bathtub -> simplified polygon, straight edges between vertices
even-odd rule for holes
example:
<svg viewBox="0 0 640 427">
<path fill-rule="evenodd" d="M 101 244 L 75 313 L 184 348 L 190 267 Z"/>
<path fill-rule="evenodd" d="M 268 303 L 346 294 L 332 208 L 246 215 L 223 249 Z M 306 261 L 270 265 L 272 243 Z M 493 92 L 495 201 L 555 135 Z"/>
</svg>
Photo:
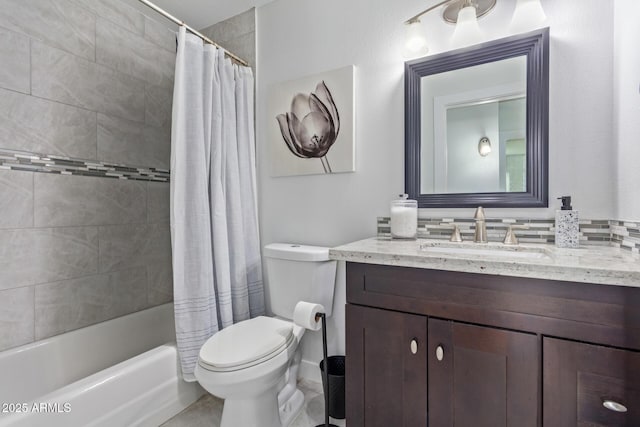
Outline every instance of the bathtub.
<svg viewBox="0 0 640 427">
<path fill-rule="evenodd" d="M 174 333 L 173 304 L 167 304 L 5 351 L 0 353 L 0 426 L 50 427 L 99 426 L 157 426 L 197 400 L 205 391 L 195 383 L 186 383 L 181 378 Z"/>
</svg>

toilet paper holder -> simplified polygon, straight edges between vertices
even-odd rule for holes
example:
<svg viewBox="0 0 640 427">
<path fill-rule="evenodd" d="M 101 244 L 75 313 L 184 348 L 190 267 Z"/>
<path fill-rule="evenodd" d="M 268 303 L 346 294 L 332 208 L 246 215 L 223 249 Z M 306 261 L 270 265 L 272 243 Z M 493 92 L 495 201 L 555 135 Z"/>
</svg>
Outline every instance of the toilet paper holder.
<svg viewBox="0 0 640 427">
<path fill-rule="evenodd" d="M 325 313 L 315 313 L 315 322 L 321 321 L 321 325 L 323 342 L 323 353 L 324 369 L 323 376 L 324 376 L 323 387 L 325 408 L 324 414 L 325 422 L 316 426 L 317 427 L 338 427 L 329 422 L 329 394 L 328 371 L 327 339 L 326 328 L 326 317 Z"/>
</svg>

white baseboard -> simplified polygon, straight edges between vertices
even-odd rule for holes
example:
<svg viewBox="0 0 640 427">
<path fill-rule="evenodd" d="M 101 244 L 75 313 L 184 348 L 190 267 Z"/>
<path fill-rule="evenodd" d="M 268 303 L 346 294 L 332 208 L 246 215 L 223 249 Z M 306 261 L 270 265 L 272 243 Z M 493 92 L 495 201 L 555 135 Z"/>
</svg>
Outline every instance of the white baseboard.
<svg viewBox="0 0 640 427">
<path fill-rule="evenodd" d="M 322 380 L 320 370 L 318 363 L 311 361 L 305 360 L 301 360 L 298 376 L 298 380 L 305 380 L 315 382 L 320 384 Z"/>
</svg>

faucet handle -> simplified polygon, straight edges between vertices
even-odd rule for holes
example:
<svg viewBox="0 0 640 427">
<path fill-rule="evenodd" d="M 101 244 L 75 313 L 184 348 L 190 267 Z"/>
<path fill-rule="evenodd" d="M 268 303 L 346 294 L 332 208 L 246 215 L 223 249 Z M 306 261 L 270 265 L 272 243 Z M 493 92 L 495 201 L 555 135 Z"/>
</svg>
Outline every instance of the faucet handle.
<svg viewBox="0 0 640 427">
<path fill-rule="evenodd" d="M 506 233 L 503 242 L 506 245 L 518 245 L 518 240 L 516 234 L 514 230 L 521 229 L 529 229 L 529 225 L 524 224 L 522 225 L 509 225 Z"/>
<path fill-rule="evenodd" d="M 460 227 L 456 224 L 444 224 L 442 225 L 453 229 L 451 236 L 449 240 L 451 242 L 463 242 L 459 228 Z"/>
<path fill-rule="evenodd" d="M 485 216 L 484 209 L 482 206 L 479 206 L 476 210 L 474 215 L 474 219 L 477 221 L 483 221 L 485 220 Z"/>
</svg>

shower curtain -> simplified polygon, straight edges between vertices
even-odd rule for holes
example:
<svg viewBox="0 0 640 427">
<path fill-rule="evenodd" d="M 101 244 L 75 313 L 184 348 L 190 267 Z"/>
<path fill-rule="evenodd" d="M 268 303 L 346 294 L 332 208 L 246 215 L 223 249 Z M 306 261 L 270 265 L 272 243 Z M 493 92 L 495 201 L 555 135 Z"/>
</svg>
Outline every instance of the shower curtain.
<svg viewBox="0 0 640 427">
<path fill-rule="evenodd" d="M 264 302 L 257 211 L 253 110 L 253 76 L 250 68 L 234 65 L 224 56 L 224 51 L 202 41 L 181 27 L 179 31 L 172 115 L 170 209 L 176 338 L 184 379 L 195 382 L 194 371 L 200 349 L 207 339 L 221 329 L 236 322 L 263 314 Z"/>
</svg>

